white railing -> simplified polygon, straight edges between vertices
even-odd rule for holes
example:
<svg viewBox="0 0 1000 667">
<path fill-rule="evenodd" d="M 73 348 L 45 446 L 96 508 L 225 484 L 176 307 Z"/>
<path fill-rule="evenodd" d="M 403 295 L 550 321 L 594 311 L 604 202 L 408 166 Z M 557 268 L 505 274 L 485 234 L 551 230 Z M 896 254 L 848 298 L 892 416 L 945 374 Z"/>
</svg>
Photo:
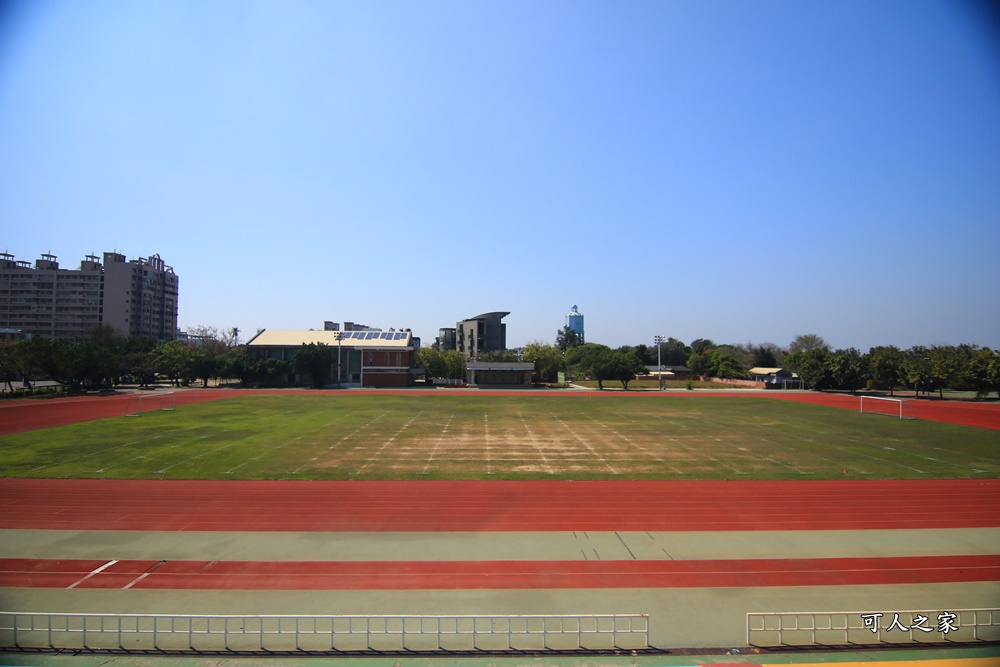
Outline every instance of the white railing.
<svg viewBox="0 0 1000 667">
<path fill-rule="evenodd" d="M 747 645 L 757 647 L 784 647 L 927 644 L 990 642 L 1000 641 L 1000 608 L 976 609 L 836 612 L 767 612 L 747 614 Z"/>
<path fill-rule="evenodd" d="M 481 652 L 642 650 L 649 647 L 648 614 L 583 615 L 443 616 L 305 616 L 256 615 L 252 616 L 56 613 L 0 612 L 0 649 L 31 649 L 112 651 L 213 652 L 316 652 L 371 653 L 400 651 L 413 652 Z"/>
</svg>

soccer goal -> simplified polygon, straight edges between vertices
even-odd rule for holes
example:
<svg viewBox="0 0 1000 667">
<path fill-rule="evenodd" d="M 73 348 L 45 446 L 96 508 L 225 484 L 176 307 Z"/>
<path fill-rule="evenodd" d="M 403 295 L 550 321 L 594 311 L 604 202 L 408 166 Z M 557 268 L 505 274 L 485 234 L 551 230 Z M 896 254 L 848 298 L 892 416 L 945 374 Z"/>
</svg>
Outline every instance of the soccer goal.
<svg viewBox="0 0 1000 667">
<path fill-rule="evenodd" d="M 172 411 L 175 407 L 175 392 L 161 392 L 144 395 L 142 394 L 134 394 L 129 396 L 125 411 L 125 416 L 141 416 L 144 412 L 159 411 Z"/>
<path fill-rule="evenodd" d="M 902 419 L 915 419 L 912 402 L 904 399 L 872 396 L 860 396 L 860 410 L 862 414 L 878 414 L 885 415 Z"/>
</svg>

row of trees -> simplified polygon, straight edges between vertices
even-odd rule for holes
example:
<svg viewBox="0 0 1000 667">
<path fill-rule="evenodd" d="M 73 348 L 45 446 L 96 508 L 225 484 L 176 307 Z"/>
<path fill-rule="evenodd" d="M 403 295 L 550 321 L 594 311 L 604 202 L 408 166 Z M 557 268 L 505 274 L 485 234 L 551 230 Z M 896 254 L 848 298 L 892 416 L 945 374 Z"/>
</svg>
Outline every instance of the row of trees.
<svg viewBox="0 0 1000 667">
<path fill-rule="evenodd" d="M 972 391 L 983 397 L 995 392 L 1000 396 L 1000 351 L 968 344 L 953 346 L 915 346 L 907 350 L 891 346 L 873 347 L 865 354 L 854 348 L 834 350 L 820 335 L 808 334 L 798 336 L 785 348 L 773 343 L 717 344 L 709 339 L 698 339 L 688 344 L 671 337 L 659 345 L 622 346 L 616 349 L 590 343 L 582 344 L 575 333 L 565 327 L 557 333 L 556 346 L 533 342 L 524 348 L 524 359 L 535 362 L 537 375 L 544 380 L 553 380 L 560 370 L 598 380 L 620 380 L 627 389 L 628 367 L 636 374 L 644 372 L 646 366 L 685 366 L 694 375 L 726 379 L 747 379 L 751 368 L 785 368 L 797 374 L 808 387 L 818 390 L 845 390 L 853 392 L 863 389 L 894 391 L 904 388 L 917 392 Z"/>
<path fill-rule="evenodd" d="M 745 380 L 751 367 L 783 367 L 797 374 L 810 387 L 817 390 L 883 390 L 893 392 L 903 387 L 916 392 L 973 391 L 982 396 L 1000 392 L 1000 351 L 974 345 L 915 346 L 905 351 L 893 346 L 872 347 L 866 354 L 854 348 L 833 350 L 820 335 L 809 334 L 796 337 L 786 348 L 773 344 L 719 345 L 708 339 L 697 339 L 688 345 L 673 337 L 658 346 L 637 345 L 615 348 L 581 341 L 575 333 L 565 328 L 557 334 L 557 345 L 535 342 L 526 345 L 519 359 L 534 363 L 536 379 L 554 383 L 559 372 L 595 379 L 602 389 L 604 382 L 617 381 L 627 390 L 629 382 L 659 361 L 666 366 L 687 366 L 693 375 Z M 35 337 L 26 341 L 0 341 L 0 380 L 13 390 L 15 381 L 55 380 L 73 390 L 110 387 L 123 382 L 145 385 L 165 379 L 176 384 L 232 378 L 244 384 L 256 383 L 268 386 L 282 383 L 292 371 L 318 385 L 327 381 L 333 359 L 333 349 L 320 345 L 306 345 L 289 360 L 253 358 L 247 349 L 238 345 L 238 329 L 221 332 L 212 327 L 197 327 L 188 331 L 193 342 L 177 340 L 159 344 L 150 339 L 120 336 L 112 327 L 93 328 L 89 339 L 81 342 Z M 465 358 L 457 351 L 442 352 L 427 346 L 417 354 L 429 377 L 460 379 L 466 375 Z M 480 361 L 518 361 L 519 357 L 512 350 L 481 354 Z"/>
<path fill-rule="evenodd" d="M 178 340 L 161 343 L 149 338 L 123 336 L 111 327 L 99 326 L 91 330 L 89 340 L 74 342 L 63 339 L 48 339 L 36 336 L 26 341 L 0 341 L 0 379 L 8 389 L 13 390 L 15 382 L 22 382 L 30 388 L 37 380 L 57 381 L 71 391 L 86 389 L 109 389 L 123 382 L 147 386 L 154 382 L 165 380 L 177 385 L 202 379 L 207 386 L 210 380 L 232 378 L 244 383 L 274 384 L 292 369 L 290 362 L 274 359 L 255 359 L 246 348 L 238 346 L 238 329 L 221 333 L 213 327 L 198 327 L 191 330 L 191 342 Z"/>
<path fill-rule="evenodd" d="M 833 350 L 824 345 L 791 353 L 786 358 L 786 366 L 798 374 L 809 387 L 817 390 L 834 389 L 854 392 L 861 389 L 888 390 L 890 394 L 902 387 L 918 393 L 938 392 L 940 397 L 945 389 L 974 392 L 981 398 L 995 392 L 1000 398 L 1000 352 L 986 347 L 965 344 L 957 346 L 915 346 L 905 351 L 893 346 L 872 347 L 867 354 L 853 348 Z"/>
</svg>

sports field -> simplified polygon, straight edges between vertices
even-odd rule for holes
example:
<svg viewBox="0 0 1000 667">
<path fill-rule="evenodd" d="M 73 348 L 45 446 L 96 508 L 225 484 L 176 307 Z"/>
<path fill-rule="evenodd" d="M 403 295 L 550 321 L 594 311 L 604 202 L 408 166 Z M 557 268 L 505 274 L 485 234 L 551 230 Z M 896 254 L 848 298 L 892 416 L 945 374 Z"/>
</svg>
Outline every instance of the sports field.
<svg viewBox="0 0 1000 667">
<path fill-rule="evenodd" d="M 752 397 L 727 398 L 687 396 L 536 396 L 303 394 L 291 393 L 250 395 L 179 407 L 173 412 L 149 412 L 137 418 L 116 417 L 0 437 L 0 477 L 179 479 L 438 479 L 442 480 L 551 479 L 764 480 L 997 478 L 1000 474 L 1000 431 L 922 420 L 903 420 L 814 404 Z"/>
</svg>

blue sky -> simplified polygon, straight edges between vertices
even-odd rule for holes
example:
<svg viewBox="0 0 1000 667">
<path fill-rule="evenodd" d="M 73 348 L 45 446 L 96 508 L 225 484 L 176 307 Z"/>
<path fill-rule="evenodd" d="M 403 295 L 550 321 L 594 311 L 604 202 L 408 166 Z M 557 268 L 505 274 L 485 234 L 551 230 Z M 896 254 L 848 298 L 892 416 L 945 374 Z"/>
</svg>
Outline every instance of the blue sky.
<svg viewBox="0 0 1000 667">
<path fill-rule="evenodd" d="M 835 347 L 972 343 L 1000 348 L 998 260 L 1000 245 L 1000 44 L 993 16 L 974 3 L 921 0 L 633 2 L 439 2 L 30 0 L 0 8 L 0 215 L 3 250 L 30 262 L 47 251 L 73 269 L 86 254 L 117 250 L 132 258 L 157 253 L 180 275 L 179 326 L 255 329 L 321 328 L 324 319 L 409 328 L 429 343 L 440 328 L 485 311 L 507 310 L 508 343 L 553 342 L 572 304 L 585 315 L 587 340 L 612 345 L 652 343 L 654 335 L 787 345 L 797 334 L 818 333 Z"/>
</svg>

